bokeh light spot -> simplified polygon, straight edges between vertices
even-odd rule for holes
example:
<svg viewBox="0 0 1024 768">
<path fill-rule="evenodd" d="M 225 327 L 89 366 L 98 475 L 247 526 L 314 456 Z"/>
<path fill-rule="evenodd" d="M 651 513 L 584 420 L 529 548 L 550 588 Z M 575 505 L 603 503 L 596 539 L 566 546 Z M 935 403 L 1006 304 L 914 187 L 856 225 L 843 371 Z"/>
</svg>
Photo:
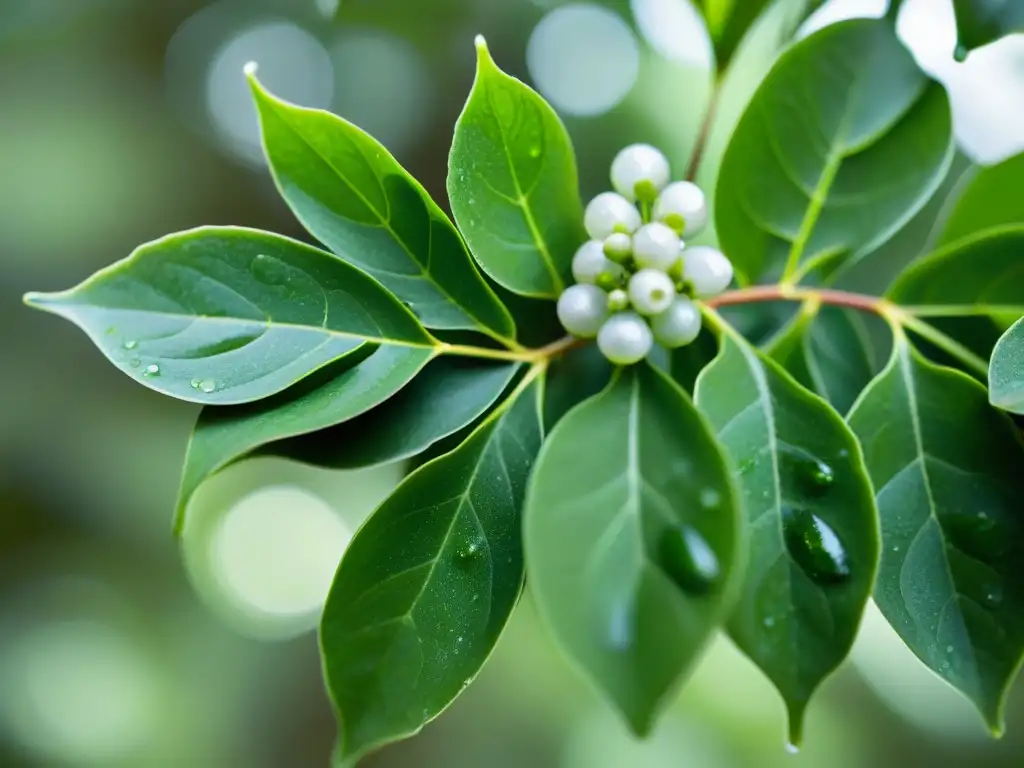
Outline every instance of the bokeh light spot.
<svg viewBox="0 0 1024 768">
<path fill-rule="evenodd" d="M 657 53 L 666 59 L 708 69 L 714 64 L 714 56 L 711 41 L 699 11 L 687 0 L 630 0 L 637 26 L 644 38 Z"/>
<path fill-rule="evenodd" d="M 609 111 L 624 99 L 638 79 L 640 58 L 638 42 L 631 29 L 620 16 L 600 6 L 588 3 L 577 3 L 558 8 L 545 15 L 532 32 L 528 43 L 526 57 L 530 75 L 543 95 L 562 111 L 577 116 L 596 116 Z"/>
</svg>

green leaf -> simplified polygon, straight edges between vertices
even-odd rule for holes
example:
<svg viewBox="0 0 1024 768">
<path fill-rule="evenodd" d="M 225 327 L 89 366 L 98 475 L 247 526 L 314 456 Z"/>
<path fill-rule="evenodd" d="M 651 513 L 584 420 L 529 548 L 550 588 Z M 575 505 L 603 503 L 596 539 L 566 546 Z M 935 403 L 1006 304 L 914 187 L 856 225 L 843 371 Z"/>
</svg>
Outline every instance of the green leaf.
<svg viewBox="0 0 1024 768">
<path fill-rule="evenodd" d="M 1024 318 L 1016 322 L 1002 337 L 995 346 L 990 364 L 989 377 L 990 402 L 996 407 L 1019 414 L 1024 414 Z"/>
<path fill-rule="evenodd" d="M 362 526 L 345 553 L 324 610 L 320 638 L 327 687 L 341 720 L 341 755 L 350 760 L 388 742 L 414 734 L 452 702 L 485 663 L 521 592 L 523 569 L 519 515 L 528 476 L 542 438 L 539 369 L 533 369 L 507 401 L 484 422 L 462 446 L 414 471 Z"/>
<path fill-rule="evenodd" d="M 531 480 L 524 517 L 524 542 L 531 586 L 540 615 L 568 655 L 621 712 L 635 733 L 645 735 L 683 676 L 692 667 L 726 611 L 739 540 L 738 501 L 723 454 L 687 395 L 663 374 L 648 365 L 623 368 L 604 392 L 582 403 L 565 416 L 544 444 Z"/>
<path fill-rule="evenodd" d="M 498 364 L 457 357 L 441 357 L 428 365 L 412 382 L 372 411 L 333 427 L 270 444 L 260 452 L 332 469 L 352 469 L 372 466 L 415 456 L 442 439 L 466 427 L 491 407 L 505 389 L 522 364 Z"/>
<path fill-rule="evenodd" d="M 953 200 L 945 214 L 945 221 L 936 245 L 946 245 L 988 229 L 1024 222 L 1024 152 L 993 166 L 978 166 L 966 173 L 953 194 Z"/>
<path fill-rule="evenodd" d="M 550 432 L 561 418 L 578 404 L 597 394 L 605 388 L 613 375 L 613 367 L 595 344 L 588 344 L 571 350 L 552 361 L 546 377 L 544 399 L 545 431 Z"/>
<path fill-rule="evenodd" d="M 836 307 L 805 303 L 801 310 L 783 330 L 769 341 L 765 349 L 766 354 L 781 365 L 802 385 L 829 401 L 839 413 L 846 413 L 877 372 L 872 342 L 862 317 L 853 311 Z"/>
<path fill-rule="evenodd" d="M 512 338 L 516 330 L 510 316 L 475 268 L 454 225 L 421 187 L 378 142 L 355 126 L 328 112 L 294 106 L 269 94 L 250 73 L 250 83 L 259 114 L 267 160 L 281 194 L 306 229 L 340 257 L 371 274 L 409 306 L 428 328 L 477 330 L 503 340 Z"/>
<path fill-rule="evenodd" d="M 27 304 L 58 314 L 82 328 L 112 363 L 138 381 L 162 393 L 193 402 L 222 405 L 249 402 L 280 392 L 305 376 L 367 343 L 396 346 L 424 359 L 432 355 L 437 342 L 426 333 L 415 317 L 375 280 L 332 255 L 293 240 L 263 232 L 239 228 L 200 228 L 144 244 L 127 258 L 100 271 L 76 287 L 59 293 L 26 295 Z"/>
<path fill-rule="evenodd" d="M 761 668 L 782 694 L 789 712 L 789 741 L 799 745 L 806 706 L 820 683 L 844 660 L 853 644 L 864 607 L 871 594 L 879 553 L 878 529 L 871 488 L 857 441 L 838 414 L 825 402 L 801 387 L 775 363 L 756 351 L 731 329 L 725 328 L 719 357 L 698 377 L 696 403 L 710 421 L 736 466 L 748 522 L 748 556 L 741 595 L 727 626 L 737 646 Z"/>
<path fill-rule="evenodd" d="M 184 528 L 186 511 L 192 497 L 205 480 L 265 444 L 331 427 L 368 411 L 394 395 L 411 381 L 434 355 L 431 350 L 381 346 L 354 366 L 341 365 L 324 370 L 275 396 L 253 403 L 230 407 L 206 408 L 202 410 L 192 433 L 186 456 L 176 509 L 175 529 L 179 532 Z"/>
<path fill-rule="evenodd" d="M 1012 33 L 1024 31 L 1024 7 L 1019 0 L 953 0 L 957 24 L 958 41 L 955 53 L 956 58 L 962 61 L 969 51 L 986 45 Z"/>
<path fill-rule="evenodd" d="M 806 273 L 818 266 L 856 260 L 889 239 L 927 201 L 945 176 L 954 150 L 948 100 L 942 87 L 925 77 L 886 20 L 860 19 L 830 25 L 784 52 L 758 90 L 737 127 L 725 155 L 716 196 L 716 225 L 721 245 L 733 261 L 740 283 L 751 283 L 766 275 Z"/>
<path fill-rule="evenodd" d="M 1019 666 L 1024 646 L 1024 520 L 1021 516 L 1020 479 L 1024 474 L 1024 448 L 1009 418 L 990 407 L 983 386 L 965 374 L 927 362 L 898 331 L 890 363 L 865 392 L 849 416 L 849 423 L 860 440 L 876 493 L 883 540 L 882 557 L 873 598 L 902 639 L 925 664 L 973 701 L 994 733 L 1002 732 L 1004 694 Z"/>
<path fill-rule="evenodd" d="M 727 67 L 751 28 L 767 13 L 773 4 L 772 0 L 700 0 L 714 46 L 719 71 L 724 71 Z M 800 19 L 805 18 L 822 4 L 825 0 L 801 0 L 797 2 L 784 1 L 775 5 L 788 5 L 794 9 Z"/>
<path fill-rule="evenodd" d="M 989 230 L 953 243 L 916 261 L 900 276 L 887 293 L 887 298 L 902 306 L 927 307 L 919 312 L 932 316 L 986 315 L 992 317 L 1005 328 L 1024 313 L 1024 226 L 1018 225 Z"/>
<path fill-rule="evenodd" d="M 572 284 L 571 261 L 576 248 L 586 239 L 573 149 L 563 124 L 544 99 L 523 83 L 501 71 L 493 61 L 482 37 L 476 39 L 478 58 L 476 79 L 468 102 L 457 123 L 449 163 L 447 186 L 453 213 L 476 261 L 491 278 L 510 291 L 527 296 L 556 299 L 567 284 Z"/>
</svg>

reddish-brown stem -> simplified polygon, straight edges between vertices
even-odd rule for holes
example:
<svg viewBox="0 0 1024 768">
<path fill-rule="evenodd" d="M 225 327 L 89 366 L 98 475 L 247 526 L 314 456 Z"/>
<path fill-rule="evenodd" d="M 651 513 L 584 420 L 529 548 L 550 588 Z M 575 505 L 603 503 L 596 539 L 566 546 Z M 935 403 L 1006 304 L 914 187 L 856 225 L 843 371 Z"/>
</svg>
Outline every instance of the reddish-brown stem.
<svg viewBox="0 0 1024 768">
<path fill-rule="evenodd" d="M 688 163 L 684 178 L 690 181 L 694 180 L 703 157 L 717 109 L 718 96 L 721 86 L 721 79 L 717 77 L 712 87 L 712 94 L 701 124 L 696 142 Z"/>
<path fill-rule="evenodd" d="M 873 296 L 831 289 L 819 289 L 782 285 L 764 285 L 730 291 L 706 300 L 705 304 L 711 308 L 764 301 L 804 301 L 810 299 L 816 299 L 824 304 L 861 310 L 879 314 L 887 314 L 891 305 L 883 299 Z"/>
</svg>

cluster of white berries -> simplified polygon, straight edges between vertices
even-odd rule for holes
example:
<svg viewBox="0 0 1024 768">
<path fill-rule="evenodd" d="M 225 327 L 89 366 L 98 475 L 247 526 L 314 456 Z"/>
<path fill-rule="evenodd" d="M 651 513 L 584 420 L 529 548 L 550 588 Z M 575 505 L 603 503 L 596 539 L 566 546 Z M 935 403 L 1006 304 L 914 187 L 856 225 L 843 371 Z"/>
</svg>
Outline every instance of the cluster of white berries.
<svg viewBox="0 0 1024 768">
<path fill-rule="evenodd" d="M 584 224 L 590 239 L 579 248 L 571 265 L 576 284 L 567 288 L 558 299 L 558 318 L 569 333 L 582 338 L 596 338 L 603 355 L 615 364 L 632 364 L 646 357 L 655 341 L 670 349 L 690 344 L 701 331 L 701 313 L 692 299 L 710 297 L 723 291 L 733 279 L 732 263 L 718 250 L 704 246 L 686 248 L 681 238 L 698 234 L 707 224 L 708 211 L 704 194 L 693 182 L 670 182 L 669 160 L 655 147 L 638 143 L 622 150 L 613 161 L 610 178 L 616 191 L 599 194 L 586 207 Z"/>
</svg>

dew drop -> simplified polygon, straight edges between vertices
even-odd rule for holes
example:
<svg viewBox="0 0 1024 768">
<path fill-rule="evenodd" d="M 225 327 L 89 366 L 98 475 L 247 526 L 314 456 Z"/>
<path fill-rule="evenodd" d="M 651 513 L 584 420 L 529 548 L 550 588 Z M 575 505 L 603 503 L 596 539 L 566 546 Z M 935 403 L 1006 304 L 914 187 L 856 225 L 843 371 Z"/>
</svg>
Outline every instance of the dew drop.
<svg viewBox="0 0 1024 768">
<path fill-rule="evenodd" d="M 763 625 L 767 628 L 772 628 L 775 624 L 776 620 L 774 616 L 766 616 L 763 620 Z"/>
<path fill-rule="evenodd" d="M 457 558 L 460 564 L 467 566 L 471 564 L 478 559 L 482 552 L 482 543 L 478 540 L 474 539 L 463 542 L 456 551 Z"/>
<path fill-rule="evenodd" d="M 201 379 L 195 378 L 190 381 L 191 388 L 195 389 L 199 389 L 201 385 Z"/>
<path fill-rule="evenodd" d="M 755 459 L 751 458 L 741 463 L 738 468 L 738 474 L 743 475 L 748 474 L 754 467 L 756 463 Z"/>
<path fill-rule="evenodd" d="M 952 645 L 947 645 L 945 650 L 946 650 L 947 653 L 952 653 L 954 649 Z"/>
<path fill-rule="evenodd" d="M 800 751 L 799 747 L 795 744 L 791 742 L 787 742 L 785 746 L 786 752 L 790 754 L 796 754 Z"/>
<path fill-rule="evenodd" d="M 456 637 L 456 644 L 460 644 L 464 642 L 464 637 L 460 635 Z"/>
<path fill-rule="evenodd" d="M 713 488 L 708 487 L 703 489 L 700 493 L 700 503 L 703 508 L 707 510 L 713 510 L 719 508 L 721 504 L 721 496 L 719 492 Z"/>
<path fill-rule="evenodd" d="M 850 570 L 847 553 L 835 531 L 820 518 L 807 510 L 789 507 L 784 507 L 783 512 L 784 537 L 789 554 L 811 578 L 819 582 L 833 583 L 843 581 L 850 576 Z"/>
<path fill-rule="evenodd" d="M 125 340 L 122 345 L 125 350 L 134 350 L 137 346 L 137 340 Z"/>
<path fill-rule="evenodd" d="M 146 367 L 144 371 L 144 375 L 148 377 L 154 377 L 159 376 L 161 371 L 159 366 L 155 364 L 151 364 Z"/>
<path fill-rule="evenodd" d="M 201 380 L 198 384 L 198 388 L 204 393 L 209 394 L 214 392 L 217 388 L 216 382 L 212 380 L 206 379 L 208 380 Z"/>
<path fill-rule="evenodd" d="M 966 59 L 968 55 L 968 50 L 966 46 L 958 42 L 953 51 L 953 57 L 956 62 L 963 63 Z"/>
<path fill-rule="evenodd" d="M 129 361 L 129 363 L 130 367 L 134 368 L 138 368 L 141 364 L 141 362 L 138 358 L 134 358 Z"/>
<path fill-rule="evenodd" d="M 833 484 L 835 478 L 833 469 L 829 465 L 819 461 L 810 473 L 810 478 L 812 482 L 820 488 L 825 488 Z"/>
<path fill-rule="evenodd" d="M 892 551 L 895 552 L 899 552 L 901 549 L 902 548 L 898 545 L 894 545 L 892 548 Z"/>
<path fill-rule="evenodd" d="M 997 606 L 1001 603 L 1003 598 L 1002 589 L 1000 585 L 996 584 L 994 585 L 990 585 L 986 591 L 985 598 L 985 602 L 990 606 Z"/>
<path fill-rule="evenodd" d="M 538 145 L 531 145 L 528 151 L 530 158 L 538 158 L 541 153 L 541 147 Z"/>
<path fill-rule="evenodd" d="M 683 526 L 679 528 L 667 530 L 660 538 L 658 544 L 658 556 L 659 564 L 666 573 L 680 588 L 693 593 L 704 593 L 711 589 L 719 578 L 721 570 L 718 558 L 705 538 L 695 529 L 689 526 Z"/>
</svg>

